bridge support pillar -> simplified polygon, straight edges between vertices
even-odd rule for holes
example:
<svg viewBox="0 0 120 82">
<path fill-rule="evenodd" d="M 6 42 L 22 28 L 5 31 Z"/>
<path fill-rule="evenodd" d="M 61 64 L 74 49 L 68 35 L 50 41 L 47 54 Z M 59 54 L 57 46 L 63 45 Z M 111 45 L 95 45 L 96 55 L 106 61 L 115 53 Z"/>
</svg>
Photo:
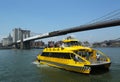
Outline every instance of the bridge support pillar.
<svg viewBox="0 0 120 82">
<path fill-rule="evenodd" d="M 20 43 L 20 49 L 24 49 L 24 44 L 22 40 Z"/>
<path fill-rule="evenodd" d="M 20 49 L 19 44 L 15 43 L 17 44 L 15 44 L 12 46 L 16 49 L 19 49 L 19 47 Z"/>
<path fill-rule="evenodd" d="M 26 41 L 28 42 L 24 42 L 24 47 L 23 45 L 24 49 L 30 49 L 31 48 L 30 41 Z"/>
<path fill-rule="evenodd" d="M 21 30 L 21 40 L 20 45 L 20 49 L 24 49 L 24 48 L 23 45 L 24 47 L 23 40 L 23 32 L 25 31 Z"/>
<path fill-rule="evenodd" d="M 30 49 L 31 48 L 30 43 L 30 41 L 28 41 L 24 42 L 23 39 L 23 38 L 30 37 L 30 31 L 22 30 L 21 31 L 21 40 L 20 45 L 20 49 Z"/>
<path fill-rule="evenodd" d="M 21 41 L 20 45 L 20 49 L 30 49 L 31 48 L 30 41 L 24 42 Z"/>
</svg>

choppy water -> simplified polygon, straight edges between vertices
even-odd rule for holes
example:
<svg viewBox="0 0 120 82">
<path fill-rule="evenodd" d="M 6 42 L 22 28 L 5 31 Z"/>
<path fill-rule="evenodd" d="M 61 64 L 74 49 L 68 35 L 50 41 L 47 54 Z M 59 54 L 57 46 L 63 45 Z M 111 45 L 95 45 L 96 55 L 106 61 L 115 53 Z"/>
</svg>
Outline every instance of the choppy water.
<svg viewBox="0 0 120 82">
<path fill-rule="evenodd" d="M 63 70 L 56 68 L 51 67 L 44 65 L 39 65 L 35 62 L 34 61 L 36 58 L 37 54 L 41 52 L 42 51 L 38 49 L 34 50 L 33 49 L 29 50 L 0 50 L 0 82 L 120 82 L 120 48 L 97 48 L 102 51 L 106 54 L 111 58 L 112 62 L 110 69 L 111 70 L 105 73 L 95 74 L 86 75 L 78 73 L 71 72 Z"/>
</svg>

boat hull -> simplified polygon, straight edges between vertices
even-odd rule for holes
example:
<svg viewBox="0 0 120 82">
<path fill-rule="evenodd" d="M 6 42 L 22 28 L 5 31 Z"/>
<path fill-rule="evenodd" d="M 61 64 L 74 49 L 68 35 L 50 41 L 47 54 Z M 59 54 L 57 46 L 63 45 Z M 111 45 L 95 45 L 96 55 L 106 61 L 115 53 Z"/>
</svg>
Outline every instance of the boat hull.
<svg viewBox="0 0 120 82">
<path fill-rule="evenodd" d="M 75 66 L 63 64 L 58 63 L 54 62 L 46 61 L 42 61 L 39 63 L 42 63 L 43 65 L 43 63 L 53 67 L 55 67 L 66 70 L 74 72 L 84 73 L 85 74 L 89 74 L 91 70 L 92 69 L 88 66 Z"/>
<path fill-rule="evenodd" d="M 111 64 L 111 63 L 100 64 L 98 65 L 91 65 L 87 66 L 89 65 L 79 66 L 75 66 L 63 64 L 49 61 L 43 60 L 42 61 L 41 59 L 40 64 L 46 64 L 50 66 L 62 69 L 68 70 L 69 71 L 82 73 L 87 74 L 88 74 L 92 73 L 90 74 L 95 73 L 100 73 L 101 71 L 101 73 L 109 70 L 109 68 Z"/>
<path fill-rule="evenodd" d="M 89 66 L 91 67 L 91 73 L 103 73 L 109 71 L 109 68 L 111 64 L 111 62 L 107 63 L 104 64 L 103 62 L 103 64 L 93 65 Z"/>
</svg>

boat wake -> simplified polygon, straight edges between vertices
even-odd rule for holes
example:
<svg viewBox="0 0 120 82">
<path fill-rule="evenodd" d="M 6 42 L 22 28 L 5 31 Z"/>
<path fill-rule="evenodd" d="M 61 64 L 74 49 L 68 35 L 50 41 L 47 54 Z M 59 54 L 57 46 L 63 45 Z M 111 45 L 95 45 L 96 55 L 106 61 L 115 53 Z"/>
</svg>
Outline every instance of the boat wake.
<svg viewBox="0 0 120 82">
<path fill-rule="evenodd" d="M 35 61 L 31 63 L 34 64 L 39 65 L 39 62 Z"/>
<path fill-rule="evenodd" d="M 48 67 L 50 66 L 43 64 L 38 63 L 40 62 L 35 61 L 31 63 L 37 65 L 37 67 Z"/>
</svg>

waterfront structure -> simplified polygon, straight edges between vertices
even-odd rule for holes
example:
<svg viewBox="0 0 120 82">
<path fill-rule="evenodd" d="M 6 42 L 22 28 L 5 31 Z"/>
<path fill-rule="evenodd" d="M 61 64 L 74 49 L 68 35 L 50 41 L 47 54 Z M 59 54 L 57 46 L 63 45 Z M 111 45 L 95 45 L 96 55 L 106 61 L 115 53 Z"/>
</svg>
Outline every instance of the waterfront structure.
<svg viewBox="0 0 120 82">
<path fill-rule="evenodd" d="M 31 48 L 44 48 L 45 47 L 45 43 L 42 41 L 32 41 L 31 44 Z"/>
<path fill-rule="evenodd" d="M 6 46 L 12 43 L 13 41 L 13 39 L 10 33 L 9 36 L 7 38 L 3 38 L 2 43 L 3 46 Z"/>
<path fill-rule="evenodd" d="M 120 38 L 112 40 L 106 40 L 101 42 L 97 42 L 93 43 L 93 45 L 91 46 L 96 47 L 120 47 Z"/>
</svg>

